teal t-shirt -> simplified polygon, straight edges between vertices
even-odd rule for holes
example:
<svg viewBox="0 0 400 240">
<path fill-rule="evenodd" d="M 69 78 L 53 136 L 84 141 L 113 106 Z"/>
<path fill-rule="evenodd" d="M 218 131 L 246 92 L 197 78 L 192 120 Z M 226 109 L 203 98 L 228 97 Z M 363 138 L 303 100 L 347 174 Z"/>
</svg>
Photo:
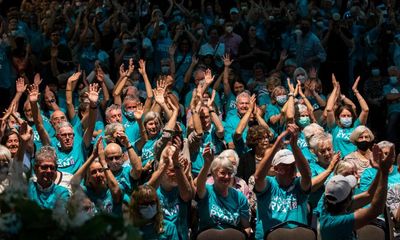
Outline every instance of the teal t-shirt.
<svg viewBox="0 0 400 240">
<path fill-rule="evenodd" d="M 154 146 L 156 142 L 161 136 L 161 131 L 158 135 L 151 139 L 148 139 L 144 145 L 140 154 L 142 162 L 142 166 L 144 166 L 148 163 L 147 162 L 154 160 Z M 138 152 L 137 150 L 136 152 Z"/>
<path fill-rule="evenodd" d="M 235 188 L 229 188 L 227 197 L 224 197 L 218 194 L 214 189 L 214 185 L 206 184 L 206 193 L 203 199 L 198 199 L 199 227 L 200 231 L 206 229 L 212 228 L 217 229 L 222 229 L 241 226 L 240 219 L 249 219 L 249 204 L 247 199 L 243 193 L 234 189 Z"/>
<path fill-rule="evenodd" d="M 138 181 L 133 179 L 130 174 L 132 168 L 130 164 L 128 165 L 124 165 L 119 172 L 115 173 L 113 173 L 118 183 L 123 194 L 123 198 L 125 202 L 129 203 L 130 201 L 130 197 L 134 189 L 135 190 L 136 189 L 138 185 Z"/>
<path fill-rule="evenodd" d="M 347 128 L 343 128 L 335 124 L 333 128 L 332 128 L 330 132 L 331 132 L 333 140 L 333 144 L 334 152 L 342 151 L 341 152 L 341 157 L 343 158 L 349 154 L 357 150 L 357 147 L 352 143 L 351 143 L 349 139 L 351 134 L 354 130 L 354 129 L 360 125 L 360 120 L 358 119 L 357 118 L 352 127 Z"/>
<path fill-rule="evenodd" d="M 228 113 L 229 111 L 236 110 L 236 96 L 232 93 L 230 93 L 230 94 L 226 96 L 224 94 L 224 100 L 223 98 L 224 102 L 225 112 Z"/>
<path fill-rule="evenodd" d="M 225 122 L 224 127 L 225 131 L 224 132 L 224 138 L 226 143 L 230 143 L 233 142 L 233 134 L 235 133 L 237 126 L 238 126 L 241 119 L 237 111 L 238 110 L 231 110 L 229 113 L 228 111 L 224 124 Z M 248 127 L 246 127 L 242 135 L 244 139 L 246 139 Z"/>
<path fill-rule="evenodd" d="M 54 208 L 57 201 L 61 201 L 64 206 L 67 202 L 70 196 L 70 194 L 67 188 L 54 184 L 47 189 L 41 190 L 37 183 L 32 181 L 29 181 L 28 186 L 28 198 L 33 201 L 37 203 L 40 207 L 45 208 L 52 209 Z"/>
<path fill-rule="evenodd" d="M 325 188 L 324 186 L 321 186 L 317 191 L 310 194 L 309 201 L 311 208 L 312 208 L 314 213 L 317 214 L 320 212 L 317 208 L 319 202 L 323 194 L 324 194 Z M 326 170 L 327 169 L 325 169 L 317 163 L 310 163 L 310 166 L 312 177 L 313 178 L 317 176 Z M 325 183 L 326 184 L 333 175 L 333 173 L 331 173 L 326 180 Z"/>
<path fill-rule="evenodd" d="M 122 206 L 123 205 L 114 203 L 110 189 L 108 188 L 100 193 L 98 193 L 94 192 L 92 188 L 88 187 L 83 184 L 81 184 L 81 186 L 84 192 L 89 199 L 94 203 L 95 207 L 95 211 L 98 213 L 103 212 L 103 213 L 114 214 L 120 216 L 122 215 Z"/>
<path fill-rule="evenodd" d="M 61 146 L 58 140 L 57 139 L 53 139 L 51 143 L 51 145 L 55 148 L 57 156 L 57 161 L 58 169 L 59 171 L 66 172 L 72 174 L 76 173 L 77 170 L 82 166 L 86 159 L 86 152 L 85 145 L 82 138 L 78 135 L 75 135 L 72 149 L 69 151 L 63 151 L 61 150 Z"/>
<path fill-rule="evenodd" d="M 219 154 L 222 150 L 222 141 L 217 137 L 216 133 L 216 129 L 214 124 L 211 124 L 209 131 L 204 131 L 203 134 L 200 144 L 200 149 L 196 152 L 192 152 L 190 155 L 192 162 L 192 172 L 196 174 L 197 175 L 200 171 L 204 164 L 203 154 L 204 148 L 208 145 L 206 144 L 210 144 L 210 146 L 213 150 L 214 154 Z"/>
<path fill-rule="evenodd" d="M 264 233 L 276 225 L 291 220 L 305 224 L 307 224 L 307 216 L 308 212 L 307 205 L 309 194 L 301 189 L 300 182 L 300 178 L 296 178 L 290 186 L 286 188 L 280 187 L 275 177 L 266 176 L 267 186 L 262 192 L 256 192 L 257 200 L 257 217 L 255 238 L 260 240 L 264 239 Z M 290 224 L 288 227 L 292 227 Z"/>
<path fill-rule="evenodd" d="M 354 230 L 353 232 L 355 222 L 355 218 L 354 213 L 351 213 L 339 215 L 332 215 L 323 208 L 320 218 L 319 217 L 321 240 L 338 240 L 336 239 L 344 240 L 353 240 L 357 239 Z"/>
<path fill-rule="evenodd" d="M 167 192 L 160 186 L 157 190 L 157 195 L 160 201 L 161 206 L 163 211 L 163 215 L 164 231 L 161 235 L 160 239 L 177 239 L 188 240 L 188 210 L 190 205 L 188 202 L 184 202 L 180 197 L 178 187 L 173 188 L 171 191 Z"/>
<path fill-rule="evenodd" d="M 372 184 L 378 171 L 377 169 L 373 168 L 368 168 L 366 169 L 365 169 L 361 176 L 359 189 L 362 193 L 363 192 L 367 191 Z M 389 174 L 388 179 L 388 188 L 391 188 L 400 183 L 400 174 L 398 170 L 397 171 L 397 166 L 393 166 L 393 171 Z"/>
<path fill-rule="evenodd" d="M 279 121 L 277 123 L 273 124 L 269 121 L 272 116 L 280 114 L 281 110 L 281 106 L 280 106 L 276 104 L 268 104 L 266 110 L 266 112 L 264 116 L 264 119 L 268 124 L 277 134 L 278 136 L 283 130 L 283 125 L 281 125 Z"/>
</svg>

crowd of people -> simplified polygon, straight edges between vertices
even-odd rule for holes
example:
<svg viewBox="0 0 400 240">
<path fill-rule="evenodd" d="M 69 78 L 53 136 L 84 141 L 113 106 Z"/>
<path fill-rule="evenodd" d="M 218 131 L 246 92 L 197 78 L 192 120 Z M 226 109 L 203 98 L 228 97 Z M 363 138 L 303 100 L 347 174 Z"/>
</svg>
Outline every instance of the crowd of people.
<svg viewBox="0 0 400 240">
<path fill-rule="evenodd" d="M 284 1 L 238 0 L 170 0 L 166 1 L 130 0 L 23 0 L 19 1 L 0 1 L 0 106 L 2 114 L 0 127 L 0 194 L 17 190 L 44 209 L 61 209 L 69 215 L 85 214 L 89 218 L 101 213 L 120 217 L 140 230 L 145 239 L 211 239 L 216 236 L 228 239 L 263 239 L 276 226 L 282 224 L 286 227 L 309 226 L 317 231 L 322 240 L 358 238 L 356 231 L 371 223 L 385 227 L 389 218 L 382 218 L 384 210 L 389 209 L 390 220 L 395 222 L 394 233 L 400 240 L 400 158 L 396 157 L 400 144 L 400 3 L 393 0 L 288 0 Z"/>
</svg>

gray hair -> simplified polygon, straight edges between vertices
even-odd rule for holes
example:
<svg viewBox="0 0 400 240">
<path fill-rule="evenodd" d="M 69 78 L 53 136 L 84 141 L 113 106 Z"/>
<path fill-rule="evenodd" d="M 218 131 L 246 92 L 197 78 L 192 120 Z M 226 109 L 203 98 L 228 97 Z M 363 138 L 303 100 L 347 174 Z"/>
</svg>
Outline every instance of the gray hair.
<svg viewBox="0 0 400 240">
<path fill-rule="evenodd" d="M 104 133 L 106 142 L 111 140 L 112 138 L 113 140 L 113 134 L 118 128 L 122 128 L 125 132 L 125 127 L 120 123 L 116 122 L 114 123 L 110 123 L 106 125 Z"/>
<path fill-rule="evenodd" d="M 378 143 L 376 144 L 380 147 L 379 148 L 383 149 L 381 148 L 390 148 L 394 146 L 394 143 L 393 143 L 389 141 L 383 140 L 385 141 L 381 141 Z"/>
<path fill-rule="evenodd" d="M 56 129 L 56 133 L 58 134 L 60 129 L 65 127 L 69 127 L 73 129 L 73 128 L 70 122 L 66 121 L 65 122 L 61 122 L 57 125 Z"/>
<path fill-rule="evenodd" d="M 371 130 L 367 127 L 363 125 L 359 125 L 361 126 L 356 127 L 351 134 L 349 140 L 353 143 L 357 142 L 360 135 L 364 133 L 365 132 L 367 132 L 370 137 L 371 141 L 371 143 L 374 139 L 374 135 Z"/>
<path fill-rule="evenodd" d="M 232 158 L 235 160 L 236 164 L 236 165 L 234 166 L 236 170 L 239 164 L 239 157 L 235 150 L 231 149 L 227 149 L 227 150 L 222 151 L 219 156 L 220 157 Z"/>
<path fill-rule="evenodd" d="M 244 91 L 240 93 L 236 98 L 236 102 L 238 102 L 238 99 L 244 97 L 250 98 L 251 97 L 249 93 L 246 91 Z"/>
<path fill-rule="evenodd" d="M 357 172 L 357 167 L 354 162 L 350 161 L 339 161 L 336 166 L 334 170 L 334 175 L 343 175 L 341 174 L 345 172 L 349 169 L 354 167 Z"/>
<path fill-rule="evenodd" d="M 3 145 L 0 145 L 0 158 L 4 158 L 3 157 L 10 162 L 12 160 L 12 156 L 11 153 L 8 148 Z"/>
<path fill-rule="evenodd" d="M 312 137 L 319 134 L 324 133 L 324 130 L 319 124 L 315 123 L 311 123 L 303 129 L 303 133 L 307 142 L 309 142 Z"/>
<path fill-rule="evenodd" d="M 117 104 L 113 104 L 108 107 L 107 108 L 105 112 L 106 119 L 108 119 L 109 115 L 112 110 L 120 110 L 121 112 L 121 106 Z"/>
<path fill-rule="evenodd" d="M 137 96 L 130 95 L 126 95 L 126 96 L 123 101 L 124 106 L 125 105 L 127 101 L 131 101 L 138 102 L 139 104 L 140 100 Z"/>
<path fill-rule="evenodd" d="M 318 135 L 313 135 L 309 141 L 309 147 L 314 150 L 317 151 L 319 150 L 319 143 L 327 141 L 330 141 L 332 144 L 332 135 L 328 133 L 322 132 L 324 133 L 316 134 Z"/>
<path fill-rule="evenodd" d="M 210 172 L 213 173 L 218 169 L 221 168 L 227 169 L 228 171 L 232 173 L 232 177 L 236 175 L 236 169 L 233 164 L 231 160 L 226 157 L 219 157 L 221 156 L 217 157 L 212 161 L 210 168 Z"/>
<path fill-rule="evenodd" d="M 36 153 L 35 155 L 36 159 L 36 164 L 40 162 L 41 161 L 50 159 L 54 161 L 57 166 L 57 156 L 56 151 L 53 147 L 49 146 L 42 146 Z"/>
<path fill-rule="evenodd" d="M 159 113 L 152 111 L 150 111 L 145 114 L 143 122 L 145 126 L 146 124 L 146 123 L 152 120 L 158 121 L 160 128 L 162 125 L 162 121 L 160 116 Z"/>
</svg>

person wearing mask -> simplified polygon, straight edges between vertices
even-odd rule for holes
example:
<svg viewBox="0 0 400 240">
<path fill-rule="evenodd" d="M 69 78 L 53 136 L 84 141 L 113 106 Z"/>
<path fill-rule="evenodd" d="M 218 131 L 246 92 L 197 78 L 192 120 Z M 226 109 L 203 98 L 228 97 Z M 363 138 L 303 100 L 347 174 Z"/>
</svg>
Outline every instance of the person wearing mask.
<svg viewBox="0 0 400 240">
<path fill-rule="evenodd" d="M 358 175 L 361 176 L 364 171 L 368 168 L 372 167 L 373 164 L 372 151 L 370 150 L 373 144 L 374 136 L 370 129 L 363 125 L 360 125 L 354 129 L 350 136 L 350 141 L 358 148 L 353 152 L 347 155 L 343 160 L 353 162 L 357 167 L 358 171 Z"/>
<path fill-rule="evenodd" d="M 221 36 L 219 40 L 220 42 L 225 44 L 225 53 L 228 53 L 234 59 L 238 57 L 240 44 L 242 41 L 242 37 L 239 35 L 233 32 L 234 27 L 232 22 L 226 22 L 224 26 L 225 26 L 225 33 Z"/>
<path fill-rule="evenodd" d="M 338 239 L 356 239 L 355 231 L 363 227 L 368 224 L 383 212 L 385 205 L 387 193 L 387 187 L 389 171 L 392 165 L 394 157 L 394 148 L 392 147 L 388 155 L 384 156 L 380 148 L 376 144 L 373 148 L 374 159 L 379 165 L 379 169 L 374 181 L 367 191 L 353 196 L 353 190 L 357 183 L 356 179 L 353 175 L 348 176 L 336 175 L 330 179 L 325 188 L 325 195 L 323 199 L 323 207 L 320 218 L 320 225 L 321 239 L 325 240 Z M 368 208 L 363 208 L 367 203 L 372 203 Z"/>
<path fill-rule="evenodd" d="M 307 225 L 307 220 L 308 206 L 307 208 L 308 197 L 311 187 L 311 174 L 308 162 L 302 154 L 300 149 L 297 145 L 298 135 L 299 128 L 294 124 L 288 124 L 288 128 L 278 136 L 272 148 L 266 152 L 257 169 L 255 175 L 255 184 L 254 191 L 257 197 L 257 218 L 255 239 L 264 239 L 265 233 L 272 227 L 278 224 L 291 220 Z M 290 135 L 290 144 L 292 151 L 285 149 L 279 150 L 282 143 L 283 139 Z M 269 170 L 272 165 L 276 176 L 267 176 Z M 295 176 L 298 169 L 300 177 Z"/>
</svg>

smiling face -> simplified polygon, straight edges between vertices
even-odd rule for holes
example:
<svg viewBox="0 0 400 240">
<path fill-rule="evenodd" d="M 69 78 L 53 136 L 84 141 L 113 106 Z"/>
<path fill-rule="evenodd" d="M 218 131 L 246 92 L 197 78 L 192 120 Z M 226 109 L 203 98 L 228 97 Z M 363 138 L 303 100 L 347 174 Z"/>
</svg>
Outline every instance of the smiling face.
<svg viewBox="0 0 400 240">
<path fill-rule="evenodd" d="M 89 166 L 88 179 L 88 184 L 92 187 L 98 189 L 103 189 L 107 188 L 106 178 L 105 175 L 104 170 L 100 163 L 98 162 L 94 162 Z"/>
<path fill-rule="evenodd" d="M 150 138 L 154 137 L 155 136 L 159 133 L 160 127 L 158 122 L 155 118 L 154 120 L 149 120 L 145 125 L 145 126 Z"/>
<path fill-rule="evenodd" d="M 55 110 L 51 116 L 51 120 L 50 120 L 53 127 L 56 128 L 58 124 L 63 123 L 61 122 L 66 122 L 67 120 L 65 113 L 61 112 L 63 111 L 57 110 L 56 111 Z"/>
<path fill-rule="evenodd" d="M 50 158 L 46 158 L 48 159 L 43 159 L 39 161 L 35 164 L 34 170 L 37 177 L 37 182 L 44 188 L 46 188 L 50 186 L 54 181 L 56 177 L 57 166 L 55 160 Z"/>
<path fill-rule="evenodd" d="M 68 126 L 63 127 L 59 128 L 57 135 L 57 139 L 58 139 L 63 149 L 68 150 L 72 149 L 74 141 L 74 133 L 72 127 Z"/>
<path fill-rule="evenodd" d="M 215 169 L 213 173 L 212 174 L 214 180 L 214 184 L 224 188 L 228 188 L 230 185 L 231 181 L 233 177 L 233 173 L 230 170 L 223 167 L 218 167 L 220 168 Z"/>
<path fill-rule="evenodd" d="M 19 138 L 17 134 L 15 133 L 14 133 L 10 135 L 9 136 L 5 144 L 5 145 L 9 150 L 10 151 L 12 156 L 15 156 L 16 152 L 17 153 L 19 146 Z"/>
<path fill-rule="evenodd" d="M 233 87 L 234 94 L 237 96 L 238 95 L 245 90 L 245 86 L 240 82 L 236 82 L 238 81 L 234 82 Z"/>
<path fill-rule="evenodd" d="M 250 103 L 250 98 L 247 96 L 242 96 L 238 98 L 236 104 L 238 112 L 242 117 L 247 111 L 249 107 Z"/>
<path fill-rule="evenodd" d="M 332 142 L 328 140 L 324 141 L 320 141 L 318 144 L 318 150 L 316 153 L 316 154 L 318 158 L 318 162 L 319 162 L 325 167 L 327 167 L 329 164 L 332 158 L 334 153 L 333 150 Z"/>
</svg>

